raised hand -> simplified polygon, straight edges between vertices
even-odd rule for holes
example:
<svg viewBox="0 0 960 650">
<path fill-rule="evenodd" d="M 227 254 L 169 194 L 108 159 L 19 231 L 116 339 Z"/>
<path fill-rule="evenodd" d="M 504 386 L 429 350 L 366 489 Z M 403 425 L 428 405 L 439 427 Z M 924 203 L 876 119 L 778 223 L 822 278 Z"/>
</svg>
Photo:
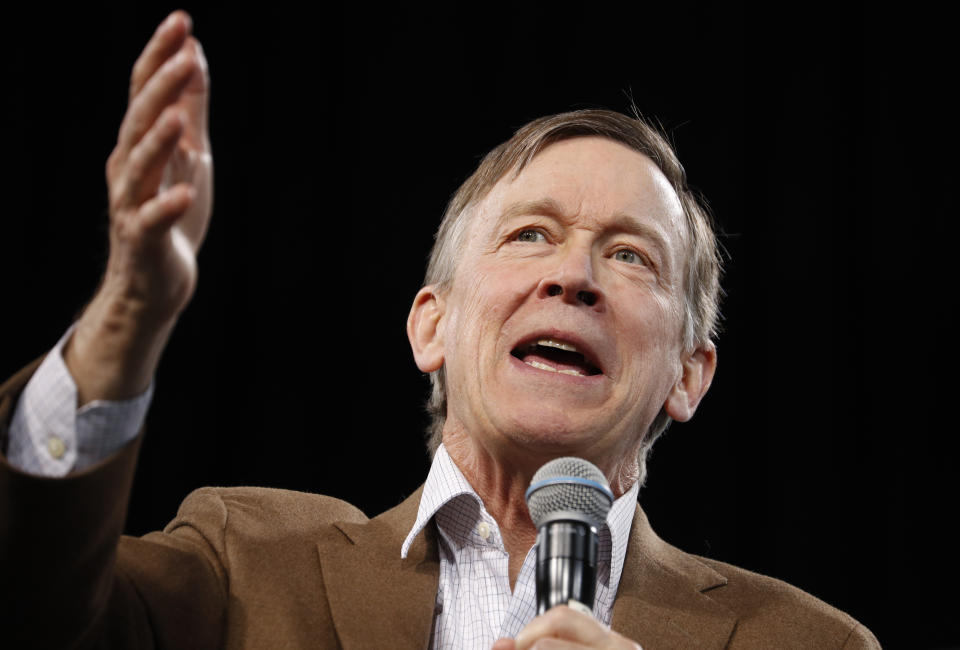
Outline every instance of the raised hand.
<svg viewBox="0 0 960 650">
<path fill-rule="evenodd" d="M 129 105 L 106 168 L 110 205 L 110 252 L 104 279 L 96 295 L 84 312 L 64 352 L 66 363 L 78 386 L 78 403 L 97 399 L 120 399 L 136 395 L 147 387 L 178 316 L 193 295 L 197 279 L 196 256 L 209 224 L 212 205 L 212 159 L 207 126 L 209 79 L 206 61 L 199 42 L 191 36 L 192 20 L 180 10 L 170 15 L 157 29 L 134 66 L 131 77 Z"/>
<path fill-rule="evenodd" d="M 129 104 L 115 147 L 107 163 L 107 178 L 110 192 L 111 248 L 105 283 L 115 283 L 115 289 L 131 300 L 142 300 L 151 317 L 161 321 L 177 315 L 192 295 L 196 279 L 196 255 L 208 227 L 212 202 L 212 161 L 207 125 L 209 82 L 206 63 L 199 43 L 190 34 L 191 22 L 187 13 L 174 12 L 160 25 L 134 66 L 131 78 Z"/>
</svg>

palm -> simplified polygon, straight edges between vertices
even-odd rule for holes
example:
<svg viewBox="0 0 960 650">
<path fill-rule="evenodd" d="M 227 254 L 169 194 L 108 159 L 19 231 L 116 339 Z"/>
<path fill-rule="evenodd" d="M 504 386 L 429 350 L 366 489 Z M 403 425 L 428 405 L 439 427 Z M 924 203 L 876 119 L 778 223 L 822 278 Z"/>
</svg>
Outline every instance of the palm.
<svg viewBox="0 0 960 650">
<path fill-rule="evenodd" d="M 181 95 L 177 105 L 187 117 L 180 139 L 164 171 L 164 177 L 161 190 L 181 182 L 192 185 L 197 194 L 191 206 L 174 227 L 180 229 L 192 247 L 194 254 L 198 250 L 204 238 L 212 210 L 212 158 L 207 125 L 208 103 L 208 83 L 204 71 L 195 72 Z"/>
</svg>

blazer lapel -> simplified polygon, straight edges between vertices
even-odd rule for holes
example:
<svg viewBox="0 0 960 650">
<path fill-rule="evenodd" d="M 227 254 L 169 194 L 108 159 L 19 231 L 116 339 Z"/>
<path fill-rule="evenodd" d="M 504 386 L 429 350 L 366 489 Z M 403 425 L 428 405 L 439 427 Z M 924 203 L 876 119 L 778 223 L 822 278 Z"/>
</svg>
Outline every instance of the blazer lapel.
<svg viewBox="0 0 960 650">
<path fill-rule="evenodd" d="M 726 578 L 695 558 L 665 543 L 654 533 L 644 513 L 638 506 L 634 519 L 617 597 L 613 611 L 612 628 L 627 637 L 640 643 L 645 650 L 655 650 L 659 648 L 725 648 L 738 619 L 733 612 L 702 592 L 726 584 Z"/>
<path fill-rule="evenodd" d="M 405 559 L 400 558 L 401 546 L 415 520 L 422 491 L 422 487 L 397 507 L 369 521 L 362 523 L 338 523 L 318 545 L 326 593 L 337 634 L 344 648 L 400 647 L 425 648 L 430 640 L 439 576 L 439 560 L 433 527 L 429 526 L 417 537 Z"/>
</svg>

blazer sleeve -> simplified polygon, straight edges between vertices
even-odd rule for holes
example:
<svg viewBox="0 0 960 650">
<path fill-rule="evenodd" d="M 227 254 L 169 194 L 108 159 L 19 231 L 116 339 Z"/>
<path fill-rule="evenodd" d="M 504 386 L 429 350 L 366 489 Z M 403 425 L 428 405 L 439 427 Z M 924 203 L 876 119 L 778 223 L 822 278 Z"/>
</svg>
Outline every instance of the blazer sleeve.
<svg viewBox="0 0 960 650">
<path fill-rule="evenodd" d="M 138 648 L 171 647 L 200 648 L 221 645 L 226 598 L 225 579 L 213 549 L 223 515 L 215 504 L 192 515 L 195 525 L 181 526 L 164 534 L 153 534 L 139 540 L 121 537 L 142 434 L 108 459 L 84 471 L 60 479 L 33 476 L 12 468 L 0 454 L 0 627 L 5 648 Z M 18 397 L 37 364 L 33 364 L 0 387 L 0 438 L 5 431 Z"/>
</svg>

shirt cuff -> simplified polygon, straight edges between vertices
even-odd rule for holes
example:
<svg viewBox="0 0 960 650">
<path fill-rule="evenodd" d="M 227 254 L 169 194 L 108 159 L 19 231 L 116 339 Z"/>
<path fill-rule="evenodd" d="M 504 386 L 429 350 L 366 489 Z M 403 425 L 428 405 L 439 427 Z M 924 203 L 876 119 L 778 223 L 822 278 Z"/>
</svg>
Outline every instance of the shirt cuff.
<svg viewBox="0 0 960 650">
<path fill-rule="evenodd" d="M 74 330 L 71 326 L 47 356 L 27 385 L 19 400 L 11 423 L 7 456 L 8 462 L 26 472 L 43 476 L 58 477 L 84 469 L 106 458 L 132 440 L 142 427 L 153 393 L 153 381 L 144 393 L 132 399 L 118 401 L 96 400 L 77 409 L 77 387 L 63 360 L 62 349 Z"/>
</svg>

